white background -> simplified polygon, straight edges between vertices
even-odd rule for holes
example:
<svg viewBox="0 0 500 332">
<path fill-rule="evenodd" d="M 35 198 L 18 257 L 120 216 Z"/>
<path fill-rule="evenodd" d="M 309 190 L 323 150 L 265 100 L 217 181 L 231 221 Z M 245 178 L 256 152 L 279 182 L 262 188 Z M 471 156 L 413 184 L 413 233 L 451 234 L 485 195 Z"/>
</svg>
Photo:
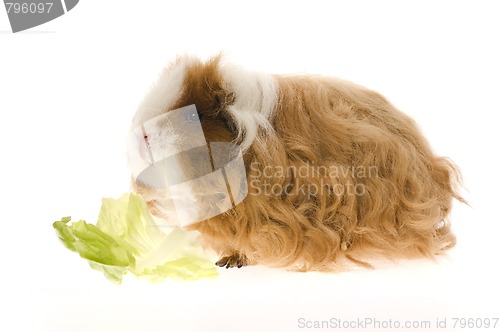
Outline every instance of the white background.
<svg viewBox="0 0 500 332">
<path fill-rule="evenodd" d="M 500 58 L 498 6 L 492 1 L 392 1 L 223 2 L 213 1 L 81 1 L 71 12 L 51 22 L 22 33 L 12 34 L 5 11 L 0 8 L 0 228 L 0 331 L 301 331 L 298 319 L 313 320 L 372 318 L 382 321 L 394 320 L 431 321 L 434 332 L 436 319 L 446 319 L 450 331 L 455 317 L 473 318 L 500 317 L 498 257 L 499 252 L 498 179 L 498 131 Z M 162 67 L 180 53 L 186 52 L 206 57 L 224 50 L 232 60 L 249 68 L 274 73 L 313 73 L 336 76 L 353 81 L 379 91 L 418 121 L 437 153 L 451 157 L 463 170 L 469 207 L 456 204 L 452 218 L 459 245 L 436 262 L 416 261 L 387 264 L 374 271 L 361 269 L 341 274 L 295 273 L 262 267 L 222 270 L 219 279 L 155 284 L 128 277 L 117 287 L 60 244 L 50 223 L 66 215 L 95 222 L 103 195 L 115 197 L 130 189 L 125 154 L 125 137 L 135 108 Z"/>
</svg>

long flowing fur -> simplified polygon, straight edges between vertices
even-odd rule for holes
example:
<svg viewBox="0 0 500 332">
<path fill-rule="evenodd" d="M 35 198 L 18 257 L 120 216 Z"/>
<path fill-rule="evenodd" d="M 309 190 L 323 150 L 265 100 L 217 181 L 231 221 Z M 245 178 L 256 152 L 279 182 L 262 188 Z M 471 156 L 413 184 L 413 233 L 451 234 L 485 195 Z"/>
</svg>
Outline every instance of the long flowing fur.
<svg viewBox="0 0 500 332">
<path fill-rule="evenodd" d="M 436 156 L 413 120 L 398 110 L 379 94 L 348 82 L 329 78 L 306 76 L 274 76 L 277 97 L 272 114 L 268 119 L 270 127 L 260 126 L 253 142 L 245 151 L 244 156 L 247 172 L 249 195 L 236 208 L 214 218 L 192 225 L 188 228 L 200 231 L 205 244 L 226 257 L 223 264 L 236 260 L 240 265 L 257 263 L 303 270 L 331 270 L 340 269 L 345 258 L 362 265 L 367 265 L 371 258 L 432 257 L 455 245 L 448 218 L 454 198 L 464 202 L 458 191 L 460 176 L 457 167 L 448 159 Z M 220 58 L 206 64 L 199 63 L 196 71 L 186 75 L 202 82 L 202 91 L 195 92 L 193 98 L 192 81 L 184 81 L 184 89 L 190 96 L 175 105 L 194 103 L 205 113 L 211 106 L 204 106 L 202 100 L 210 100 L 209 93 L 225 93 L 227 104 L 222 104 L 222 109 L 229 109 L 237 97 L 220 74 Z M 134 188 L 150 202 L 151 211 L 160 217 L 167 212 L 161 210 L 161 197 L 158 193 L 134 183 Z M 211 126 L 214 137 L 238 141 L 245 132 L 241 128 L 232 136 L 227 126 Z M 220 112 L 227 118 L 238 124 L 231 112 Z M 197 101 L 197 94 L 208 94 Z"/>
</svg>

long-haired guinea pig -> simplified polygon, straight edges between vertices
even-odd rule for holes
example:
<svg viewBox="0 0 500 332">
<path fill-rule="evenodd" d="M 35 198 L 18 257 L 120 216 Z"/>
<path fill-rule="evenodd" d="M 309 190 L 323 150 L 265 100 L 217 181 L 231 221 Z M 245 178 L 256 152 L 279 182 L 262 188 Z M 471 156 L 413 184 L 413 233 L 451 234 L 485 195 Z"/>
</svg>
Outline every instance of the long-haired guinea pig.
<svg viewBox="0 0 500 332">
<path fill-rule="evenodd" d="M 398 110 L 380 94 L 357 85 L 338 79 L 314 76 L 294 76 L 272 75 L 252 72 L 227 62 L 220 56 L 204 61 L 183 55 L 166 68 L 139 107 L 133 122 L 133 129 L 155 117 L 191 105 L 195 105 L 206 141 L 231 142 L 239 146 L 246 173 L 247 195 L 241 203 L 223 213 L 186 226 L 185 229 L 200 231 L 202 243 L 220 254 L 219 266 L 238 267 L 250 264 L 261 264 L 299 270 L 336 270 L 351 262 L 368 266 L 371 259 L 432 257 L 455 245 L 455 237 L 451 231 L 448 216 L 454 199 L 464 201 L 458 192 L 460 177 L 457 167 L 448 159 L 435 154 L 413 120 Z M 174 210 L 165 189 L 147 185 L 133 177 L 132 188 L 144 197 L 152 214 L 159 219 L 170 219 Z M 185 141 L 186 131 L 171 129 L 160 134 L 166 136 L 147 142 L 156 149 L 167 148 L 165 143 L 180 144 Z"/>
</svg>

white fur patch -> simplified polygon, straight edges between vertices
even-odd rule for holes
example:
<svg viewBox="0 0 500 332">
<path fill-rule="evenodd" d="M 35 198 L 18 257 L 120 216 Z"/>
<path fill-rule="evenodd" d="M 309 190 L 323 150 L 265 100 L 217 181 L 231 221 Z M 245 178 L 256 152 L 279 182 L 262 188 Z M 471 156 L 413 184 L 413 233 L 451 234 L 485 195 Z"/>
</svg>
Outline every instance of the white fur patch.
<svg viewBox="0 0 500 332">
<path fill-rule="evenodd" d="M 144 122 L 161 114 L 177 101 L 181 97 L 186 69 L 195 59 L 187 56 L 180 59 L 172 66 L 166 69 L 160 76 L 143 100 L 139 106 L 132 122 L 132 130 L 139 126 Z"/>
<path fill-rule="evenodd" d="M 273 114 L 278 96 L 277 86 L 277 82 L 271 75 L 248 71 L 236 65 L 222 63 L 220 69 L 227 90 L 234 92 L 235 98 L 234 104 L 228 107 L 228 111 L 232 116 L 239 130 L 239 134 L 243 139 L 241 146 L 241 150 L 246 150 L 258 136 L 259 128 L 270 134 L 273 130 L 270 120 Z"/>
<path fill-rule="evenodd" d="M 183 86 L 186 69 L 196 59 L 189 57 L 183 57 L 177 61 L 174 65 L 164 70 L 159 77 L 139 106 L 133 119 L 131 129 L 133 131 L 147 121 L 163 113 L 169 108 L 182 96 L 183 90 Z M 137 144 L 132 144 L 129 141 L 127 154 L 129 165 L 133 166 L 144 163 L 137 157 L 142 154 L 137 149 Z"/>
</svg>

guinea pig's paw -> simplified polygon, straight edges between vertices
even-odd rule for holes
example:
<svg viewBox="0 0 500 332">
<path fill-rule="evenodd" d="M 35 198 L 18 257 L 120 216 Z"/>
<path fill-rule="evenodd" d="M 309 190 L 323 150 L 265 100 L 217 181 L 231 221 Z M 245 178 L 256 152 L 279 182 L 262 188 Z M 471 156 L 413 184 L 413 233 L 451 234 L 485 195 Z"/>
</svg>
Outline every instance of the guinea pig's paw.
<svg viewBox="0 0 500 332">
<path fill-rule="evenodd" d="M 236 252 L 230 255 L 224 256 L 223 256 L 215 263 L 217 266 L 222 267 L 231 268 L 236 267 L 240 268 L 247 265 L 247 260 L 246 256 L 240 253 Z"/>
</svg>

